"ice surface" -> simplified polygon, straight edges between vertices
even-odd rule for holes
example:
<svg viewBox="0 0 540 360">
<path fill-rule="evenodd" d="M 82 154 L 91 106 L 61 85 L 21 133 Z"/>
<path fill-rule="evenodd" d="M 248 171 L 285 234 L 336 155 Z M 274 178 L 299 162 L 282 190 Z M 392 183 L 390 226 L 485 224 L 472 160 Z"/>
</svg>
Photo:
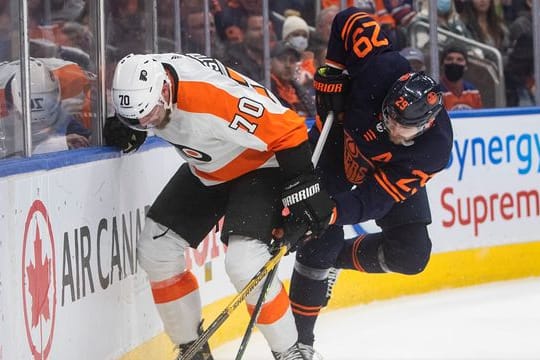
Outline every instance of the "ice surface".
<svg viewBox="0 0 540 360">
<path fill-rule="evenodd" d="M 405 297 L 322 313 L 318 321 L 316 332 L 316 349 L 323 354 L 325 360 L 467 360 L 540 360 L 540 278 L 521 279 Z M 269 360 L 273 359 L 261 333 L 255 332 L 242 359 L 249 360 Z M 213 350 L 215 360 L 234 359 L 240 343 L 239 339 Z"/>
</svg>

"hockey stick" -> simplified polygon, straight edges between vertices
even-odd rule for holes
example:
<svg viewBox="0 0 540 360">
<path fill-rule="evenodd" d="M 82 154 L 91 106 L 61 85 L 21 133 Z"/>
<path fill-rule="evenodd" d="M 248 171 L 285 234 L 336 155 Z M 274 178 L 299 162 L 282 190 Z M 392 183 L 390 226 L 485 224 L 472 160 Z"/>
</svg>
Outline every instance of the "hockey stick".
<svg viewBox="0 0 540 360">
<path fill-rule="evenodd" d="M 279 263 L 277 263 L 267 276 L 262 288 L 261 293 L 254 308 L 254 309 L 238 350 L 235 360 L 241 360 L 253 331 L 254 326 L 260 313 L 263 304 L 265 300 L 269 288 L 277 271 Z M 334 120 L 334 112 L 329 112 L 327 116 L 322 130 L 312 155 L 312 161 L 314 168 L 317 165 L 325 143 Z"/>
<path fill-rule="evenodd" d="M 253 311 L 249 322 L 243 337 L 237 354 L 234 360 L 240 360 L 244 353 L 252 333 L 255 324 L 257 320 L 266 297 L 269 288 L 273 280 L 278 268 L 279 263 L 277 263 L 268 274 L 262 287 L 261 292 Z M 281 247 L 286 247 L 285 245 Z"/>
<path fill-rule="evenodd" d="M 314 150 L 312 156 L 312 162 L 314 167 L 316 167 L 330 131 L 334 121 L 334 112 L 330 111 L 327 116 L 322 129 Z"/>
</svg>

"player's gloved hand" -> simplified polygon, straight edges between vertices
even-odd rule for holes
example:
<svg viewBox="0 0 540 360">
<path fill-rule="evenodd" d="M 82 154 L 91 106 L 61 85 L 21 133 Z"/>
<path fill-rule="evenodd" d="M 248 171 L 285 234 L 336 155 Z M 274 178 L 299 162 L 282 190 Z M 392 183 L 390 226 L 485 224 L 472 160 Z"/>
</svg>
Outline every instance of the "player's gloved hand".
<svg viewBox="0 0 540 360">
<path fill-rule="evenodd" d="M 293 225 L 296 225 L 297 219 L 307 225 L 307 229 L 306 233 L 312 237 L 319 237 L 329 225 L 335 222 L 335 203 L 321 186 L 319 179 L 315 174 L 306 174 L 295 178 L 285 184 L 282 194 L 282 199 L 283 205 L 289 209 L 290 215 L 294 221 Z M 284 227 L 285 231 L 288 228 Z"/>
<path fill-rule="evenodd" d="M 320 66 L 314 74 L 314 83 L 317 113 L 320 118 L 321 123 L 323 124 L 329 112 L 332 111 L 336 114 L 340 114 L 346 110 L 346 99 L 349 87 L 350 77 L 341 70 L 327 66 Z"/>
<path fill-rule="evenodd" d="M 145 141 L 147 134 L 145 131 L 138 131 L 130 128 L 125 125 L 118 119 L 114 116 L 113 116 L 106 119 L 103 130 L 103 135 L 105 140 L 105 144 L 109 146 L 114 146 L 120 148 L 124 153 L 128 153 L 137 150 Z"/>
<path fill-rule="evenodd" d="M 274 239 L 278 240 L 280 245 L 286 245 L 288 249 L 287 254 L 294 252 L 300 246 L 310 239 L 310 235 L 306 235 L 309 229 L 309 225 L 301 219 L 293 215 L 289 215 L 284 217 L 283 218 L 283 222 L 280 228 L 274 229 L 273 234 Z"/>
</svg>

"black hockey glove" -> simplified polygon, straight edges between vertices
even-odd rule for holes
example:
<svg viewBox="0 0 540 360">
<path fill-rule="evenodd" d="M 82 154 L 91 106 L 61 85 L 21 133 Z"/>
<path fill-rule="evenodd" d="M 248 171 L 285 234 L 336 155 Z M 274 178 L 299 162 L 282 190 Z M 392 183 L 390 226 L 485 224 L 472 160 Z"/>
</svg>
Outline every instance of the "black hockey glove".
<svg viewBox="0 0 540 360">
<path fill-rule="evenodd" d="M 327 66 L 323 66 L 318 68 L 314 76 L 314 85 L 316 96 L 316 100 L 317 114 L 319 115 L 321 122 L 324 122 L 329 112 L 333 111 L 336 115 L 345 111 L 346 109 L 346 99 L 348 92 L 350 79 L 348 75 L 343 73 L 341 70 Z"/>
<path fill-rule="evenodd" d="M 126 126 L 118 119 L 114 116 L 113 116 L 106 119 L 103 129 L 103 134 L 105 142 L 105 145 L 119 147 L 124 153 L 128 153 L 137 150 L 145 141 L 147 134 L 145 131 L 140 131 L 134 130 Z"/>
<path fill-rule="evenodd" d="M 309 225 L 301 219 L 293 215 L 289 215 L 283 218 L 283 222 L 280 228 L 274 229 L 273 234 L 274 238 L 278 240 L 280 245 L 286 245 L 288 249 L 287 254 L 291 253 L 297 250 L 297 248 L 310 239 L 310 235 L 306 235 L 309 229 Z"/>
<path fill-rule="evenodd" d="M 290 213 L 289 217 L 293 217 L 288 221 L 295 221 L 288 225 L 297 225 L 298 228 L 301 223 L 307 225 L 303 234 L 316 238 L 321 235 L 328 226 L 335 221 L 333 214 L 334 214 L 335 203 L 331 199 L 327 193 L 322 188 L 318 178 L 314 174 L 310 174 L 297 177 L 285 184 L 282 196 L 283 205 L 289 209 Z M 287 226 L 284 226 L 285 233 L 287 231 Z M 287 233 L 283 236 L 288 237 Z M 289 228 L 289 232 L 292 232 Z"/>
</svg>

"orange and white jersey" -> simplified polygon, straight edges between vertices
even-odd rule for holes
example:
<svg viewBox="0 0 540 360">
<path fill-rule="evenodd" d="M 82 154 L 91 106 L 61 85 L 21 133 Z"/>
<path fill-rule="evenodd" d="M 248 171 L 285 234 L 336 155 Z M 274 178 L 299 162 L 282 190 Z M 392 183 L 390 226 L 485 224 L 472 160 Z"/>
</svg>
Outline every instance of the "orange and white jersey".
<svg viewBox="0 0 540 360">
<path fill-rule="evenodd" d="M 61 100 L 65 101 L 69 99 L 77 99 L 81 102 L 80 108 L 77 112 L 81 121 L 86 128 L 91 128 L 92 117 L 90 95 L 90 91 L 91 79 L 93 75 L 85 71 L 77 64 L 73 62 L 56 58 L 35 58 L 47 66 L 48 69 L 54 73 L 59 83 Z M 8 116 L 8 110 L 6 106 L 5 89 L 7 83 L 17 71 L 20 65 L 18 61 L 0 63 L 0 117 Z"/>
<path fill-rule="evenodd" d="M 181 55 L 175 54 L 162 54 L 156 56 L 178 81 L 169 123 L 162 129 L 153 128 L 153 132 L 175 146 L 181 155 L 190 166 L 192 173 L 200 179 L 202 183 L 209 186 L 229 181 L 258 168 L 277 167 L 275 152 L 297 146 L 307 140 L 307 128 L 303 118 L 291 110 L 283 106 L 271 92 L 254 81 L 225 66 L 217 60 L 202 55 L 194 54 Z"/>
</svg>

